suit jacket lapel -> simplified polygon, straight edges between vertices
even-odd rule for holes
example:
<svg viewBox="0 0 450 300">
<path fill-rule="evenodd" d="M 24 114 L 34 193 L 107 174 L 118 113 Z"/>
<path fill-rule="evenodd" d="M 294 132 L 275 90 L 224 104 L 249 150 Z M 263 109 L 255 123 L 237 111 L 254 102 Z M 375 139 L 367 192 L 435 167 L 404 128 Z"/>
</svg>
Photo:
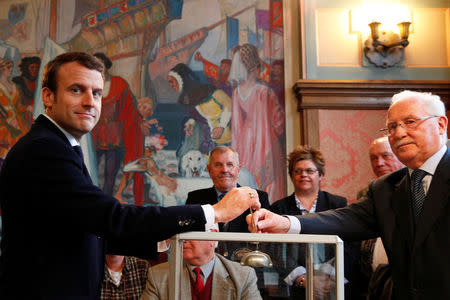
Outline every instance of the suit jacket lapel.
<svg viewBox="0 0 450 300">
<path fill-rule="evenodd" d="M 181 299 L 190 299 L 192 298 L 191 291 L 190 277 L 189 268 L 187 264 L 184 264 L 183 272 L 184 272 L 183 276 L 181 276 L 181 289 L 180 293 Z"/>
<path fill-rule="evenodd" d="M 412 210 L 409 197 L 410 193 L 410 183 L 409 176 L 406 172 L 406 174 L 401 181 L 395 186 L 391 197 L 391 201 L 395 216 L 397 217 L 396 223 L 399 228 L 398 236 L 396 238 L 394 237 L 393 244 L 399 241 L 398 239 L 406 239 L 410 250 L 413 246 L 414 230 L 414 223 L 412 217 Z"/>
<path fill-rule="evenodd" d="M 218 199 L 217 193 L 214 187 L 212 187 L 207 190 L 207 195 L 205 195 L 205 199 L 208 199 L 209 204 L 213 205 L 217 203 L 217 197 Z"/>
<path fill-rule="evenodd" d="M 329 209 L 329 203 L 326 202 L 325 196 L 323 192 L 319 190 L 318 195 L 316 206 L 316 212 L 320 212 Z"/>
<path fill-rule="evenodd" d="M 65 143 L 72 148 L 67 138 L 63 132 L 45 116 L 43 115 L 39 115 L 35 122 L 36 123 L 32 126 L 41 126 L 45 127 L 53 133 L 60 137 Z M 81 166 L 84 175 L 88 181 L 92 184 L 92 180 L 86 166 L 84 162 L 74 150 L 73 151 L 73 155 L 75 159 Z"/>
<path fill-rule="evenodd" d="M 414 248 L 418 247 L 425 239 L 435 223 L 446 211 L 444 208 L 449 201 L 450 173 L 450 150 L 447 150 L 437 167 L 432 179 L 424 204 L 422 214 L 418 220 L 415 240 L 414 244 Z"/>
<path fill-rule="evenodd" d="M 232 294 L 235 290 L 235 286 L 231 285 L 228 279 L 229 275 L 224 266 L 219 258 L 215 254 L 215 263 L 214 268 L 212 273 L 213 277 L 212 282 L 211 293 L 214 298 L 223 299 L 233 299 Z"/>
</svg>

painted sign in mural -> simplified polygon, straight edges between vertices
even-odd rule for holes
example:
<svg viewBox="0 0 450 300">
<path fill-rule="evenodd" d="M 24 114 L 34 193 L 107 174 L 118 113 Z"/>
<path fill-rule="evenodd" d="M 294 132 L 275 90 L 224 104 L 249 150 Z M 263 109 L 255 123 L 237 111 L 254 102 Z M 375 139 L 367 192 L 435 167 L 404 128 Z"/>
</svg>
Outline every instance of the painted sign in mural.
<svg viewBox="0 0 450 300">
<path fill-rule="evenodd" d="M 230 145 L 238 151 L 242 168 L 239 183 L 268 191 L 271 203 L 285 196 L 285 135 L 282 6 L 282 0 L 239 1 L 235 0 L 178 0 L 74 1 L 2 1 L 0 17 L 0 154 L 2 159 L 18 139 L 27 132 L 33 121 L 43 110 L 39 90 L 43 65 L 58 54 L 69 51 L 86 51 L 98 57 L 106 66 L 104 95 L 100 120 L 83 145 L 91 175 L 102 189 L 125 203 L 171 206 L 184 203 L 189 191 L 212 186 L 206 167 L 209 151 L 218 145 Z"/>
</svg>

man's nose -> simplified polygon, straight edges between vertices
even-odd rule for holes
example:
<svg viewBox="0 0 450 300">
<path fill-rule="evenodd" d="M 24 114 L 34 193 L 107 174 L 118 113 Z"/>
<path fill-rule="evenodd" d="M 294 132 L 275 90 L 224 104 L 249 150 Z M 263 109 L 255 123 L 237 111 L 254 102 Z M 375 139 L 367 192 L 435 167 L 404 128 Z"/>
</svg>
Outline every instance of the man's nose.
<svg viewBox="0 0 450 300">
<path fill-rule="evenodd" d="M 380 157 L 378 158 L 377 159 L 377 166 L 381 166 L 385 164 L 385 160 L 381 157 Z"/>
<path fill-rule="evenodd" d="M 390 135 L 394 137 L 395 138 L 401 138 L 405 136 L 407 131 L 404 124 L 400 122 L 396 127 L 393 134 Z"/>
<path fill-rule="evenodd" d="M 94 95 L 93 97 L 92 93 L 85 93 L 84 97 L 83 95 L 82 104 L 84 106 L 93 106 L 94 102 Z"/>
</svg>

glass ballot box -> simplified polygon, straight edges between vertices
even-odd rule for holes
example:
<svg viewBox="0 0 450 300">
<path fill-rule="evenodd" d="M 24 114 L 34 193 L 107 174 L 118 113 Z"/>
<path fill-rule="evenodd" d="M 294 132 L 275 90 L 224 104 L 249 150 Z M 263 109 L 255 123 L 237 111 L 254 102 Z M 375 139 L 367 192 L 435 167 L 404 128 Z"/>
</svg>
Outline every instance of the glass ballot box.
<svg viewBox="0 0 450 300">
<path fill-rule="evenodd" d="M 235 273 L 246 266 L 253 268 L 257 278 L 256 283 L 261 299 L 324 299 L 329 300 L 333 299 L 344 300 L 344 286 L 346 279 L 344 278 L 343 243 L 339 237 L 331 235 L 278 234 L 213 232 L 189 232 L 176 235 L 172 237 L 169 257 L 169 299 L 176 300 L 186 297 L 186 287 L 190 281 L 183 277 L 190 272 L 184 272 L 185 264 L 183 260 L 183 245 L 185 241 L 216 241 L 215 253 L 221 255 L 221 262 L 225 259 L 228 266 L 228 261 L 233 261 L 232 267 Z M 239 276 L 230 276 L 229 280 L 238 280 Z M 211 290 L 211 297 L 214 298 L 214 286 Z M 238 286 L 243 282 L 235 283 L 230 284 Z M 251 290 L 255 291 L 254 285 Z"/>
</svg>

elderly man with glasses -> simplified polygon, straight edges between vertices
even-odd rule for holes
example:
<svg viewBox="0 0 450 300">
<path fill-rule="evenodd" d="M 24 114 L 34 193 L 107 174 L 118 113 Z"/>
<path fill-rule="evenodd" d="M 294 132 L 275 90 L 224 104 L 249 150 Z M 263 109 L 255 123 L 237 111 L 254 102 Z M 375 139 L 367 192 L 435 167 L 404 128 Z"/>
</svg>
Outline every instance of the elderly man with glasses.
<svg viewBox="0 0 450 300">
<path fill-rule="evenodd" d="M 262 232 L 322 234 L 335 234 L 346 240 L 357 240 L 381 237 L 391 265 L 395 299 L 450 299 L 450 255 L 450 167 L 450 152 L 446 147 L 448 121 L 444 104 L 438 96 L 427 93 L 405 91 L 393 96 L 392 103 L 388 111 L 386 129 L 392 150 L 401 162 L 407 167 L 382 177 L 370 184 L 367 196 L 362 201 L 340 209 L 296 217 L 278 215 L 266 210 L 260 210 L 254 214 L 257 219 L 258 230 Z"/>
</svg>

